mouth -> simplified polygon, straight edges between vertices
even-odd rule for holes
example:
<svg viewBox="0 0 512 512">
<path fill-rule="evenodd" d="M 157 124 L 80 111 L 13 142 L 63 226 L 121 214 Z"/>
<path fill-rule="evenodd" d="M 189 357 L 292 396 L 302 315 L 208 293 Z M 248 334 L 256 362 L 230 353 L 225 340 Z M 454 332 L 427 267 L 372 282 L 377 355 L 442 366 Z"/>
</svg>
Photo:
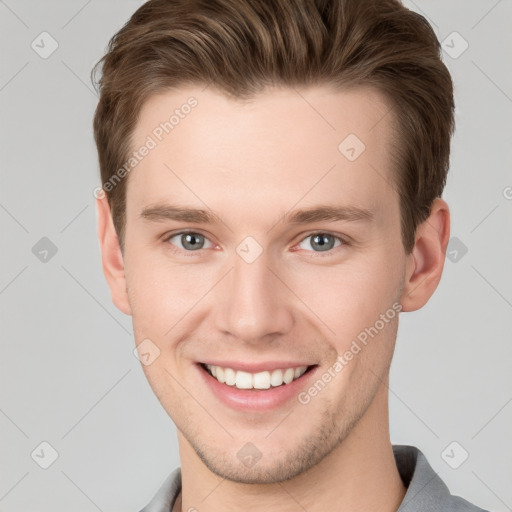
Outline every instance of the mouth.
<svg viewBox="0 0 512 512">
<path fill-rule="evenodd" d="M 212 399 L 232 410 L 247 413 L 268 413 L 296 400 L 299 394 L 318 373 L 319 365 L 292 364 L 285 364 L 281 363 L 259 365 L 238 363 L 234 369 L 226 363 L 219 364 L 203 363 L 196 363 L 201 378 L 211 394 Z"/>
<path fill-rule="evenodd" d="M 298 366 L 253 372 L 238 370 L 232 368 L 204 363 L 200 363 L 201 368 L 220 383 L 242 390 L 266 390 L 287 385 L 299 379 L 306 373 L 312 370 L 317 365 L 308 365 Z"/>
</svg>

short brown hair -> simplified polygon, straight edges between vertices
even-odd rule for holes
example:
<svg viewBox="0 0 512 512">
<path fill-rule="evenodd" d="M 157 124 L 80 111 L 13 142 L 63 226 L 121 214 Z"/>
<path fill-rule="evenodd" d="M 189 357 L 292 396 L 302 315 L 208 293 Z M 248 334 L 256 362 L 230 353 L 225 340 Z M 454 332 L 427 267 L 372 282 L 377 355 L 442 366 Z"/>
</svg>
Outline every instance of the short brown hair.
<svg viewBox="0 0 512 512">
<path fill-rule="evenodd" d="M 441 47 L 432 28 L 423 16 L 406 8 L 396 0 L 151 0 L 139 7 L 130 19 L 110 40 L 106 54 L 93 69 L 92 78 L 100 93 L 93 124 L 102 182 L 107 183 L 128 158 L 131 150 L 131 139 L 141 107 L 151 94 L 185 85 L 211 84 L 228 95 L 238 98 L 248 98 L 262 91 L 268 85 L 299 86 L 330 84 L 340 88 L 369 85 L 382 92 L 391 107 L 397 142 L 389 149 L 396 167 L 394 179 L 400 200 L 402 240 L 406 254 L 414 247 L 416 227 L 428 217 L 433 200 L 442 195 L 449 166 L 450 141 L 454 128 L 453 84 L 449 73 L 441 58 Z M 121 179 L 107 194 L 116 231 L 122 249 L 125 229 L 126 179 Z M 93 77 L 101 65 L 101 77 L 97 84 Z"/>
</svg>

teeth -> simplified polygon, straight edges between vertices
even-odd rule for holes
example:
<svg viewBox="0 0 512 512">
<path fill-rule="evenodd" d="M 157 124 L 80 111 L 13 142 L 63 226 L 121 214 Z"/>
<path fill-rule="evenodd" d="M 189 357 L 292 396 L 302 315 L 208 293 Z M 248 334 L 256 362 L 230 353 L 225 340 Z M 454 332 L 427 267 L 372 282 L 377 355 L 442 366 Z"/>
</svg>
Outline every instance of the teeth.
<svg viewBox="0 0 512 512">
<path fill-rule="evenodd" d="M 236 373 L 233 369 L 229 368 L 224 369 L 225 378 L 225 382 L 227 385 L 234 386 L 236 382 Z"/>
<path fill-rule="evenodd" d="M 284 373 L 283 377 L 283 381 L 287 384 L 293 381 L 294 379 L 294 374 L 295 372 L 293 368 L 288 368 Z"/>
<path fill-rule="evenodd" d="M 276 386 L 282 385 L 283 381 L 283 370 L 274 370 L 271 375 L 270 382 L 271 380 L 271 385 L 275 387 Z"/>
<path fill-rule="evenodd" d="M 214 375 L 220 383 L 225 383 L 225 372 L 223 368 L 219 367 L 215 367 L 215 375 Z"/>
<path fill-rule="evenodd" d="M 267 371 L 263 371 L 265 372 L 260 372 L 255 374 L 252 376 L 252 380 L 254 388 L 259 389 L 269 389 L 271 386 L 271 380 L 270 373 Z"/>
<path fill-rule="evenodd" d="M 218 366 L 206 365 L 209 371 L 220 383 L 224 383 L 230 386 L 234 386 L 240 389 L 267 389 L 289 383 L 303 375 L 308 367 L 304 366 L 295 368 L 277 369 L 271 372 L 265 371 L 253 374 L 245 371 L 236 371 L 230 368 L 223 368 Z"/>
<path fill-rule="evenodd" d="M 245 372 L 241 371 L 237 371 L 236 374 L 236 379 L 235 384 L 237 388 L 242 389 L 250 389 L 253 387 L 252 380 L 252 374 Z"/>
</svg>

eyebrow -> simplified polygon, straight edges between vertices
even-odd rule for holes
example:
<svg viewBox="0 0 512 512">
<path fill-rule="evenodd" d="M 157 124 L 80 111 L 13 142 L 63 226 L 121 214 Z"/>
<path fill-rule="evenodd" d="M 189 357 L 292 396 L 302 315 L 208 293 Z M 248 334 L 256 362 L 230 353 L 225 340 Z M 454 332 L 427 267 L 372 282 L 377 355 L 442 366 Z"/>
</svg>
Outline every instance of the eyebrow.
<svg viewBox="0 0 512 512">
<path fill-rule="evenodd" d="M 291 224 L 302 224 L 325 221 L 371 221 L 375 219 L 373 212 L 367 209 L 351 206 L 319 206 L 307 209 L 303 209 L 294 211 L 285 215 L 283 220 Z"/>
<path fill-rule="evenodd" d="M 294 210 L 285 214 L 278 222 L 283 222 L 291 224 L 305 224 L 326 221 L 365 221 L 370 222 L 375 219 L 374 212 L 368 209 L 351 206 L 331 206 L 321 205 L 305 209 Z M 224 221 L 217 215 L 211 211 L 207 210 L 161 203 L 146 207 L 141 212 L 140 217 L 146 220 L 156 222 L 171 220 L 199 224 L 224 224 Z"/>
</svg>

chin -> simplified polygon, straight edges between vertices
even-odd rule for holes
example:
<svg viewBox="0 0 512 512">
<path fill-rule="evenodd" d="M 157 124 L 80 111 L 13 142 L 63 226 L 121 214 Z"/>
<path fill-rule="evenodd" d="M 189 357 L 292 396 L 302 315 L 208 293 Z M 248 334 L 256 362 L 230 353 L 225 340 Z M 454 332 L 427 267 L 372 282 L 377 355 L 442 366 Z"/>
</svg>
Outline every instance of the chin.
<svg viewBox="0 0 512 512">
<path fill-rule="evenodd" d="M 274 484 L 287 481 L 309 470 L 319 463 L 342 443 L 350 428 L 341 429 L 331 418 L 323 420 L 321 428 L 313 427 L 313 433 L 304 433 L 304 439 L 295 441 L 294 445 L 284 449 L 281 445 L 277 453 L 270 447 L 258 449 L 258 441 L 241 443 L 241 448 L 232 452 L 230 448 L 220 451 L 211 447 L 199 447 L 196 442 L 189 441 L 198 456 L 204 464 L 211 472 L 224 479 L 241 484 Z M 247 455 L 252 456 L 245 461 Z"/>
</svg>

